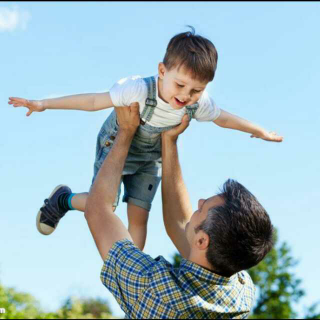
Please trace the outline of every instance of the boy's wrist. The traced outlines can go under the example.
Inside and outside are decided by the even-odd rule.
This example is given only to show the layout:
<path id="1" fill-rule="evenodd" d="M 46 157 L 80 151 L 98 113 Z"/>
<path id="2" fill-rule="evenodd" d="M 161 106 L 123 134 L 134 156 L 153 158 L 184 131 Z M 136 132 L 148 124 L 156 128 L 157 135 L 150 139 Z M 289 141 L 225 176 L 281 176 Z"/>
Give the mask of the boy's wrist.
<path id="1" fill-rule="evenodd" d="M 266 134 L 266 130 L 260 127 L 257 128 L 251 132 L 253 135 L 260 136 L 264 136 Z"/>
<path id="2" fill-rule="evenodd" d="M 43 109 L 44 112 L 47 108 L 48 110 L 48 104 L 47 99 L 42 99 L 44 100 L 38 100 L 38 101 L 40 105 Z"/>

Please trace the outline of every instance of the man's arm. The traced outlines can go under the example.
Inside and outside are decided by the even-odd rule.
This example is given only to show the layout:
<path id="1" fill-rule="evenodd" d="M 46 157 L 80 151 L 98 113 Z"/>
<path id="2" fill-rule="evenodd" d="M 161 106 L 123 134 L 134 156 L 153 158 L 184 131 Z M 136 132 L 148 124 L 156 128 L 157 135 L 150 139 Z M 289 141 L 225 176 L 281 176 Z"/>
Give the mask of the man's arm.
<path id="1" fill-rule="evenodd" d="M 87 111 L 96 111 L 109 108 L 113 106 L 113 103 L 110 96 L 109 92 L 103 93 L 96 93 L 80 94 L 49 99 L 37 100 L 30 100 L 22 98 L 16 97 L 9 97 L 9 103 L 15 107 L 25 107 L 29 109 L 27 116 L 31 115 L 33 111 L 34 112 L 41 112 L 50 109 L 78 110 Z"/>
<path id="2" fill-rule="evenodd" d="M 163 166 L 162 183 L 162 191 L 163 213 L 165 227 L 168 234 L 174 244 L 184 259 L 189 257 L 190 249 L 186 236 L 185 231 L 186 224 L 190 221 L 192 214 L 192 208 L 188 192 L 183 180 L 182 173 L 178 157 L 177 144 L 177 138 L 189 125 L 188 117 L 185 116 L 181 125 L 162 134 L 162 162 Z"/>
<path id="3" fill-rule="evenodd" d="M 104 261 L 107 256 L 109 251 L 115 242 L 124 239 L 128 239 L 132 241 L 131 236 L 122 222 L 113 212 L 113 205 L 120 182 L 123 169 L 130 145 L 140 121 L 139 112 L 139 106 L 136 102 L 129 107 L 116 108 L 117 118 L 119 125 L 119 130 L 116 139 L 112 148 L 99 171 L 96 179 L 92 187 L 88 197 L 85 212 L 85 216 L 99 252 Z"/>
<path id="4" fill-rule="evenodd" d="M 221 114 L 216 120 L 212 121 L 219 126 L 224 128 L 228 128 L 237 130 L 248 133 L 251 133 L 253 138 L 260 138 L 267 141 L 282 142 L 283 137 L 279 136 L 274 132 L 269 132 L 263 128 L 247 120 L 241 118 L 235 115 L 229 113 L 221 109 Z"/>

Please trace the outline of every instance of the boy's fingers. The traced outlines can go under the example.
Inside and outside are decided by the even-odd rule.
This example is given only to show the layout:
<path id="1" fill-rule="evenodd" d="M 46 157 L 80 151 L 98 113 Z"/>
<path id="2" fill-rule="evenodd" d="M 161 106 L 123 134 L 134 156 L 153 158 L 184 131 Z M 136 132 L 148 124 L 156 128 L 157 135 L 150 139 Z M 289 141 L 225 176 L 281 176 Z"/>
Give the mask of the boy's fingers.
<path id="1" fill-rule="evenodd" d="M 32 113 L 32 111 L 29 111 L 26 115 L 27 117 L 31 115 Z"/>

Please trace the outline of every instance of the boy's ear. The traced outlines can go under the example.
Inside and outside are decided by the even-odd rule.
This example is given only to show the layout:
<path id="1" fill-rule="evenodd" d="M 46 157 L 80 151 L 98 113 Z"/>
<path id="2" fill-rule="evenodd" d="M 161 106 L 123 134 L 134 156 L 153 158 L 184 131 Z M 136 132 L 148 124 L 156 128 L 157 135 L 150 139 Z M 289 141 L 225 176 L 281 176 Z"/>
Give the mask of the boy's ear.
<path id="1" fill-rule="evenodd" d="M 158 66 L 158 72 L 160 79 L 163 79 L 164 76 L 166 72 L 165 64 L 164 66 L 163 62 L 160 62 Z"/>

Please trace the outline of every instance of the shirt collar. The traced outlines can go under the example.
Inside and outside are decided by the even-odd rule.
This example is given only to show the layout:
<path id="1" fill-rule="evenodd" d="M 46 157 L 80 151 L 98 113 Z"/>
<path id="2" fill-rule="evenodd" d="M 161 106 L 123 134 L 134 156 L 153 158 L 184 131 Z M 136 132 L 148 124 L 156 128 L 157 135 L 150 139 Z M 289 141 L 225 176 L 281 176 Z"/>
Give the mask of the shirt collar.
<path id="1" fill-rule="evenodd" d="M 192 276 L 197 276 L 195 277 L 200 278 L 205 281 L 210 282 L 215 285 L 230 285 L 234 283 L 237 279 L 239 275 L 236 274 L 230 277 L 225 277 L 217 274 L 202 267 L 201 266 L 186 259 L 182 259 L 180 266 L 180 270 L 184 270 L 190 272 Z"/>

